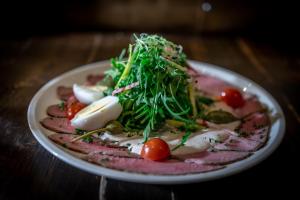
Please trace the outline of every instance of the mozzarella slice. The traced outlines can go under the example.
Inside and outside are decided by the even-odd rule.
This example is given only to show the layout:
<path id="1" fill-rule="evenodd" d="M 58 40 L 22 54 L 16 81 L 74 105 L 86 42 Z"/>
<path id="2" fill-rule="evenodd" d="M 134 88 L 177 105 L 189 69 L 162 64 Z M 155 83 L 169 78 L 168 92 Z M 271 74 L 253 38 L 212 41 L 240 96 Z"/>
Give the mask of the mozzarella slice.
<path id="1" fill-rule="evenodd" d="M 71 121 L 71 125 L 75 127 L 76 128 L 84 130 L 93 130 L 104 127 L 108 122 L 114 120 L 118 118 L 122 111 L 122 107 L 119 102 L 118 98 L 113 96 L 107 96 L 95 102 L 94 102 L 77 113 L 73 119 Z"/>
<path id="2" fill-rule="evenodd" d="M 204 133 L 196 134 L 190 136 L 186 142 L 185 145 L 179 148 L 172 152 L 173 155 L 179 155 L 193 153 L 204 151 L 206 150 L 210 147 L 216 145 L 217 143 L 225 141 L 229 136 L 229 135 L 226 131 L 220 130 L 216 130 L 211 131 L 208 131 Z M 180 139 L 177 139 L 172 141 L 168 141 L 168 143 L 171 147 L 172 148 L 176 146 L 180 143 Z"/>
<path id="3" fill-rule="evenodd" d="M 91 104 L 91 103 L 100 99 L 104 96 L 102 92 L 108 88 L 105 86 L 86 86 L 75 84 L 73 86 L 73 92 L 76 98 L 82 103 L 87 104 Z"/>

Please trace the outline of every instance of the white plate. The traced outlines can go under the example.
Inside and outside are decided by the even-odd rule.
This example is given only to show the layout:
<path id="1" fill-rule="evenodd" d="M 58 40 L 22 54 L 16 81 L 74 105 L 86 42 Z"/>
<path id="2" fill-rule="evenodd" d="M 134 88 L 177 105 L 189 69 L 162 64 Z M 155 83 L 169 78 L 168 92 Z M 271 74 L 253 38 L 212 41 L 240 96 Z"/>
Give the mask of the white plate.
<path id="1" fill-rule="evenodd" d="M 278 113 L 282 116 L 272 126 L 267 144 L 253 155 L 241 161 L 230 164 L 225 168 L 220 170 L 210 172 L 184 175 L 149 175 L 125 172 L 111 169 L 89 163 L 76 157 L 59 147 L 47 138 L 47 135 L 51 134 L 51 132 L 40 125 L 40 120 L 46 117 L 46 110 L 48 106 L 59 102 L 59 101 L 56 95 L 56 88 L 61 85 L 70 86 L 74 83 L 83 83 L 88 74 L 101 73 L 110 67 L 109 61 L 104 61 L 83 66 L 75 69 L 63 74 L 52 80 L 42 87 L 34 96 L 29 106 L 27 115 L 30 128 L 33 134 L 40 144 L 55 156 L 69 164 L 85 171 L 98 175 L 102 175 L 110 178 L 133 182 L 157 184 L 176 184 L 198 182 L 210 180 L 232 175 L 247 169 L 257 164 L 269 156 L 279 145 L 283 137 L 285 130 L 285 120 L 282 110 L 274 98 L 266 91 L 261 87 L 252 81 L 238 74 L 220 67 L 205 63 L 194 61 L 189 61 L 190 65 L 198 71 L 218 77 L 249 92 L 257 95 L 261 101 L 267 105 L 274 113 Z"/>

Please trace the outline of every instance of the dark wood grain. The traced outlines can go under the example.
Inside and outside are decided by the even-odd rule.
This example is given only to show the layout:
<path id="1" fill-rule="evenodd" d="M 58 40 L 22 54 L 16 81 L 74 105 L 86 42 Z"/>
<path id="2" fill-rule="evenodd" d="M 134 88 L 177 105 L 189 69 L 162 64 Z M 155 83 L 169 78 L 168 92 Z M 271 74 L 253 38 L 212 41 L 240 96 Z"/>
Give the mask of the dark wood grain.
<path id="1" fill-rule="evenodd" d="M 108 199 L 185 199 L 187 195 L 208 195 L 212 194 L 216 197 L 224 197 L 223 188 L 232 188 L 256 197 L 255 193 L 249 192 L 249 188 L 264 190 L 266 185 L 273 187 L 272 193 L 277 194 L 283 193 L 282 183 L 290 184 L 290 178 L 298 175 L 299 164 L 295 160 L 299 155 L 300 137 L 298 133 L 300 126 L 300 97 L 298 89 L 300 85 L 300 58 L 298 53 L 284 48 L 276 47 L 272 44 L 250 38 L 238 37 L 205 36 L 187 35 L 165 35 L 170 39 L 182 44 L 189 58 L 219 65 L 239 73 L 253 80 L 263 86 L 278 100 L 284 111 L 287 123 L 286 135 L 280 147 L 267 159 L 260 164 L 240 174 L 219 180 L 202 183 L 172 186 L 148 185 L 125 182 L 103 178 L 87 173 L 68 165 L 54 157 L 38 144 L 28 128 L 26 114 L 28 105 L 32 97 L 42 85 L 58 75 L 76 67 L 84 64 L 109 58 L 118 55 L 122 48 L 125 48 L 130 40 L 130 35 L 122 33 L 104 34 L 96 33 L 74 34 L 61 35 L 29 38 L 20 40 L 0 40 L 0 66 L 1 72 L 0 85 L 0 124 L 1 128 L 0 137 L 0 199 L 16 199 L 20 198 L 39 199 L 98 199 L 100 181 L 101 179 L 100 197 Z M 291 190 L 288 194 L 296 193 Z"/>

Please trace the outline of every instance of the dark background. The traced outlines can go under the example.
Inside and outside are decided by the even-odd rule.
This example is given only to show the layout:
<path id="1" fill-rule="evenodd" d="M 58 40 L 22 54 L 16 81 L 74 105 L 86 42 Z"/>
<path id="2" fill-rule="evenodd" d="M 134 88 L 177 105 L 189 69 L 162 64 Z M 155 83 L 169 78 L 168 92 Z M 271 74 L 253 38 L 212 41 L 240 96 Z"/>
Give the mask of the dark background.
<path id="1" fill-rule="evenodd" d="M 133 31 L 185 33 L 225 33 L 229 34 L 236 33 L 276 36 L 285 35 L 292 35 L 296 36 L 298 32 L 297 27 L 299 12 L 296 1 L 288 0 L 284 1 L 248 0 L 244 1 L 234 0 L 211 0 L 207 1 L 201 0 L 99 0 L 65 0 L 23 1 L 11 0 L 1 2 L 1 34 L 8 36 L 21 36 L 30 35 L 49 34 L 74 31 Z"/>
<path id="2" fill-rule="evenodd" d="M 296 1 L 222 0 L 205 1 L 201 0 L 105 0 L 61 0 L 27 1 L 7 0 L 0 3 L 0 149 L 0 199 L 98 199 L 99 183 L 101 187 L 100 196 L 109 199 L 186 199 L 187 196 L 217 198 L 229 197 L 233 199 L 248 197 L 257 198 L 263 194 L 276 196 L 283 195 L 288 199 L 298 194 L 296 181 L 299 176 L 300 114 L 299 94 L 300 82 L 299 22 L 300 14 Z M 132 32 L 141 32 L 158 33 L 183 46 L 188 58 L 219 65 L 239 73 L 257 82 L 265 88 L 277 99 L 284 111 L 287 124 L 286 135 L 280 147 L 266 160 L 255 167 L 240 174 L 219 180 L 196 184 L 172 186 L 160 186 L 129 183 L 103 178 L 89 174 L 66 164 L 48 153 L 33 137 L 28 127 L 26 115 L 28 103 L 41 86 L 60 74 L 81 65 L 110 58 L 119 54 L 122 48 L 127 47 Z"/>

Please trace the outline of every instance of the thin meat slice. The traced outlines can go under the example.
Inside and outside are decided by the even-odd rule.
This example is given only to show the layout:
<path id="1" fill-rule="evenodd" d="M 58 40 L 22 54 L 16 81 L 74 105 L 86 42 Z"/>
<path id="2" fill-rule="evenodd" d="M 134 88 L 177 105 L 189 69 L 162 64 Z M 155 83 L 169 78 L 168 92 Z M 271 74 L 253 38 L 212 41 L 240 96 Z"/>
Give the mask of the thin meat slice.
<path id="1" fill-rule="evenodd" d="M 267 141 L 269 130 L 270 125 L 270 121 L 269 117 L 267 113 L 255 113 L 251 115 L 244 119 L 244 124 L 243 122 L 237 131 L 240 135 L 252 140 L 264 143 Z"/>
<path id="2" fill-rule="evenodd" d="M 121 147 L 110 145 L 112 144 L 108 144 L 101 140 L 93 137 L 93 141 L 89 143 L 82 140 L 74 141 L 76 142 L 71 142 L 74 138 L 79 136 L 67 134 L 54 134 L 49 136 L 50 139 L 55 142 L 62 145 L 66 148 L 83 153 L 88 154 L 88 153 L 97 152 L 101 153 L 102 152 L 108 151 L 109 154 L 112 154 L 114 150 L 117 156 L 118 155 L 120 154 L 120 151 L 124 151 L 126 149 Z"/>
<path id="3" fill-rule="evenodd" d="M 270 126 L 270 121 L 268 116 L 267 113 L 261 113 L 257 112 L 249 116 L 244 119 L 242 124 L 238 127 L 236 131 L 238 136 L 232 134 L 222 143 L 215 146 L 214 145 L 214 149 L 223 150 L 244 151 L 251 152 L 258 150 L 260 148 L 266 143 Z"/>
<path id="4" fill-rule="evenodd" d="M 57 89 L 57 94 L 60 100 L 67 101 L 69 97 L 73 95 L 73 91 L 72 87 L 59 86 Z"/>
<path id="5" fill-rule="evenodd" d="M 62 108 L 58 105 L 52 105 L 47 108 L 47 113 L 49 116 L 61 118 L 62 116 L 62 118 L 67 117 L 66 111 L 66 107 L 65 106 Z"/>
<path id="6" fill-rule="evenodd" d="M 100 154 L 105 155 L 118 157 L 133 158 L 142 158 L 137 154 L 136 154 L 124 149 L 110 148 L 112 149 L 103 149 L 95 151 L 90 153 L 90 156 L 93 156 L 93 154 Z"/>
<path id="7" fill-rule="evenodd" d="M 235 116 L 239 117 L 240 118 L 244 117 L 253 113 L 255 113 L 264 110 L 264 108 L 262 104 L 260 103 L 256 97 L 251 97 L 253 98 L 246 99 L 245 104 L 240 108 L 235 109 L 234 112 Z"/>
<path id="8" fill-rule="evenodd" d="M 47 117 L 45 117 L 40 123 L 46 128 L 53 131 L 60 133 L 67 133 L 72 134 L 76 133 L 76 132 L 75 128 L 71 125 L 69 120 L 66 118 Z"/>
<path id="9" fill-rule="evenodd" d="M 245 138 L 241 137 L 233 136 L 235 135 L 230 135 L 229 138 L 222 143 L 218 144 L 214 146 L 214 149 L 219 150 L 234 151 L 253 152 L 257 150 L 264 145 L 263 144 L 263 143 Z"/>
<path id="10" fill-rule="evenodd" d="M 91 74 L 87 76 L 87 80 L 85 81 L 87 81 L 87 85 L 95 85 L 100 81 L 102 80 L 104 76 L 101 74 L 99 75 Z"/>
<path id="11" fill-rule="evenodd" d="M 226 82 L 214 77 L 206 75 L 200 75 L 194 78 L 195 83 L 195 87 L 199 90 L 204 92 L 210 96 L 215 97 L 219 97 L 224 89 L 230 87 L 232 88 L 233 86 L 227 83 Z"/>
<path id="12" fill-rule="evenodd" d="M 111 156 L 99 154 L 93 154 L 88 157 L 88 161 L 98 164 L 105 167 L 121 170 L 132 172 L 141 173 L 153 174 L 160 175 L 174 175 L 194 173 L 206 172 L 215 170 L 223 168 L 223 166 L 213 165 L 205 165 L 193 163 L 188 163 L 176 161 L 169 161 L 159 162 L 142 159 L 132 158 L 128 158 Z"/>
<path id="13" fill-rule="evenodd" d="M 219 165 L 226 164 L 241 160 L 251 155 L 251 153 L 247 152 L 227 151 L 205 151 L 197 153 L 196 153 L 192 155 L 186 155 L 184 158 L 185 162 L 191 163 L 189 162 L 191 162 L 199 164 L 210 164 Z"/>
<path id="14" fill-rule="evenodd" d="M 187 70 L 187 74 L 192 77 L 196 77 L 200 75 L 199 74 L 196 70 L 189 66 L 188 66 Z"/>

